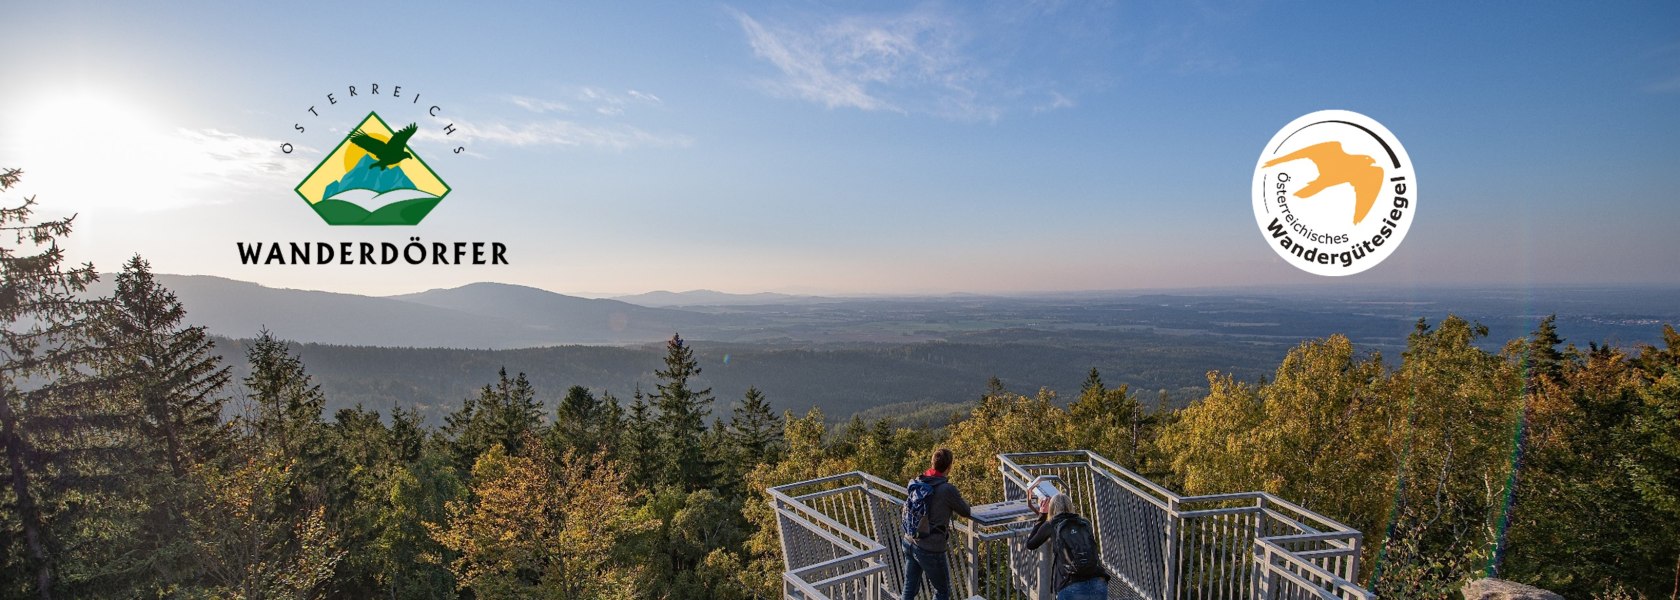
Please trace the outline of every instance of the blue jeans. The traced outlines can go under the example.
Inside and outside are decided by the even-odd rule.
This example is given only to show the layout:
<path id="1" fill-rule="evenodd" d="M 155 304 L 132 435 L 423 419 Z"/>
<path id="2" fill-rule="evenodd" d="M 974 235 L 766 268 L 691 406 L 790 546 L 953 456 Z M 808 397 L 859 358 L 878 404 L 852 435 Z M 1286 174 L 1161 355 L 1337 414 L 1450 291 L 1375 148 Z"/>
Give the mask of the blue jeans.
<path id="1" fill-rule="evenodd" d="M 1108 600 L 1108 580 L 1102 577 L 1095 577 L 1087 580 L 1072 583 L 1058 592 L 1055 600 Z"/>
<path id="2" fill-rule="evenodd" d="M 934 594 L 934 600 L 950 600 L 951 596 L 949 571 L 946 554 L 942 552 L 929 552 L 909 543 L 903 543 L 903 549 L 905 558 L 903 600 L 914 600 L 925 577 Z"/>

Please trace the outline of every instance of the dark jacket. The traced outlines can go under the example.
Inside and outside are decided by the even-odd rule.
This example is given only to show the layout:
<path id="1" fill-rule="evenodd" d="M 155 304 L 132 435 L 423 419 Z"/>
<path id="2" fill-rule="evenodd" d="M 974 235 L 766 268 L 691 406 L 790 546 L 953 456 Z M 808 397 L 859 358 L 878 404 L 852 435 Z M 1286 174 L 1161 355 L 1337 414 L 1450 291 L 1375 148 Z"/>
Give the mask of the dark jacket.
<path id="1" fill-rule="evenodd" d="M 929 533 L 914 541 L 917 547 L 928 552 L 946 552 L 948 548 L 950 521 L 953 514 L 971 518 L 971 510 L 956 486 L 949 483 L 945 477 L 923 474 L 917 479 L 934 487 L 928 501 Z"/>
<path id="2" fill-rule="evenodd" d="M 1070 512 L 1066 512 L 1046 521 L 1041 517 L 1026 541 L 1026 549 L 1035 550 L 1048 541 L 1053 541 L 1049 550 L 1050 570 L 1054 591 L 1058 592 L 1073 583 L 1099 577 L 1107 580 L 1110 576 L 1098 566 L 1098 573 L 1078 575 L 1070 574 L 1070 568 L 1059 547 L 1058 533 L 1061 525 L 1080 516 Z"/>

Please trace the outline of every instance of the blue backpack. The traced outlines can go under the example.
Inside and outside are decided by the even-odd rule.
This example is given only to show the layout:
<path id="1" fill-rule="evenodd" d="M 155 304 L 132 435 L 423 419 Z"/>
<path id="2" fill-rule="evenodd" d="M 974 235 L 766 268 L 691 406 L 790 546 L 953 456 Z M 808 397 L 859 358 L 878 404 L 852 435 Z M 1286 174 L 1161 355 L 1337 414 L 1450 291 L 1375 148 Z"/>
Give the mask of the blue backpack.
<path id="1" fill-rule="evenodd" d="M 928 515 L 929 502 L 936 486 L 923 481 L 918 478 L 910 481 L 906 488 L 907 496 L 902 515 L 902 533 L 907 540 L 915 541 L 929 534 L 931 530 Z"/>

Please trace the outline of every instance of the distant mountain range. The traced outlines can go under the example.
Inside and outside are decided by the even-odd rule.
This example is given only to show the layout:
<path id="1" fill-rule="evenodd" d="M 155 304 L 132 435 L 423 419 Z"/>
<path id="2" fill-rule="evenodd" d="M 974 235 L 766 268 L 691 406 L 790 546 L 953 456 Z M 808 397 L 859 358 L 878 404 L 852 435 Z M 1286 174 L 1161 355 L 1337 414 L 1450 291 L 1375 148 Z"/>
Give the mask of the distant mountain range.
<path id="1" fill-rule="evenodd" d="M 175 292 L 186 307 L 190 323 L 206 326 L 212 334 L 238 338 L 254 337 L 264 326 L 281 338 L 328 344 L 376 346 L 505 349 L 570 344 L 636 344 L 668 339 L 674 332 L 720 320 L 711 315 L 667 309 L 643 307 L 616 300 L 579 298 L 528 287 L 487 282 L 391 297 L 375 297 L 319 291 L 274 288 L 213 276 L 158 274 L 159 282 Z M 88 292 L 98 295 L 110 295 L 115 277 L 107 275 Z"/>
<path id="2" fill-rule="evenodd" d="M 1626 345 L 1661 342 L 1661 324 L 1680 322 L 1680 291 L 1674 288 L 1558 289 L 1516 292 L 1497 290 L 1449 290 L 1409 293 L 1401 303 L 1388 293 L 1350 293 L 1314 297 L 1310 302 L 1284 295 L 1199 294 L 1098 295 L 1082 298 L 975 296 L 836 298 L 769 293 L 733 294 L 707 290 L 650 293 L 614 298 L 582 298 L 519 285 L 483 283 L 384 297 L 270 287 L 213 276 L 159 274 L 158 280 L 182 298 L 190 323 L 204 325 L 215 335 L 248 339 L 265 327 L 282 338 L 303 342 L 357 346 L 509 349 L 567 345 L 636 345 L 664 341 L 677 332 L 693 340 L 803 348 L 816 344 L 899 344 L 965 340 L 990 331 L 1034 332 L 1052 346 L 1078 335 L 1119 336 L 1137 331 L 1221 336 L 1234 343 L 1289 342 L 1341 333 L 1370 348 L 1400 350 L 1419 317 L 1435 323 L 1451 313 L 1489 325 L 1493 334 L 1481 342 L 1493 348 L 1530 332 L 1544 314 L 1558 313 L 1559 327 L 1575 341 Z M 110 295 L 115 277 L 107 274 L 89 293 Z"/>
<path id="3" fill-rule="evenodd" d="M 519 343 L 506 347 L 524 347 L 570 343 L 632 343 L 669 339 L 674 332 L 687 328 L 713 324 L 718 318 L 698 313 L 642 306 L 615 299 L 590 299 L 570 296 L 531 287 L 497 283 L 475 283 L 460 287 L 393 296 L 388 298 L 492 319 L 514 321 L 530 330 L 529 343 Z"/>

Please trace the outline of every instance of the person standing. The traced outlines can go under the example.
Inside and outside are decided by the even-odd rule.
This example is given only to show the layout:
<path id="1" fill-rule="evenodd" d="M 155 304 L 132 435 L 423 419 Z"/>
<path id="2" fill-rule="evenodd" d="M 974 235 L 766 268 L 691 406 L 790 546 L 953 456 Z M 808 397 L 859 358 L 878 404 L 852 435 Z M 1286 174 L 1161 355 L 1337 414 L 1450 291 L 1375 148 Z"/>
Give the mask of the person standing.
<path id="1" fill-rule="evenodd" d="M 1057 600 L 1106 600 L 1108 596 L 1108 581 L 1110 577 L 1102 566 L 1093 527 L 1088 520 L 1074 512 L 1073 502 L 1065 492 L 1050 497 L 1045 511 L 1040 513 L 1039 520 L 1025 543 L 1028 550 L 1035 550 L 1047 542 L 1052 543 L 1049 550 L 1050 572 Z"/>
<path id="2" fill-rule="evenodd" d="M 907 496 L 902 517 L 903 549 L 905 558 L 903 600 L 914 600 L 925 578 L 936 600 L 951 600 L 950 570 L 947 559 L 950 521 L 953 514 L 971 519 L 971 510 L 957 487 L 949 482 L 946 476 L 953 462 L 952 450 L 941 448 L 932 453 L 929 470 L 907 484 Z"/>

